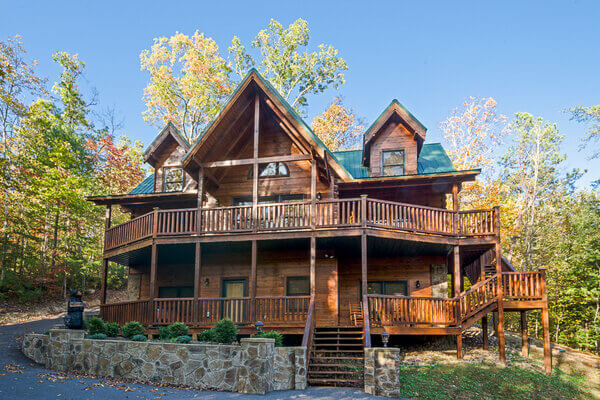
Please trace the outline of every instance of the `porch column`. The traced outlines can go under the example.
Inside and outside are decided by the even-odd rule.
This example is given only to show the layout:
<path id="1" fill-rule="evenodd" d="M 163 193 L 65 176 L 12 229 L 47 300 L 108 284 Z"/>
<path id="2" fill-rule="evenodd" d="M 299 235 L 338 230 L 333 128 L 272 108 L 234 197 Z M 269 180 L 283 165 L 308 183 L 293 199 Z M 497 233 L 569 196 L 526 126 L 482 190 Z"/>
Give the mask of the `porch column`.
<path id="1" fill-rule="evenodd" d="M 521 342 L 522 340 L 522 352 L 521 352 L 523 357 L 527 357 L 528 355 L 528 335 L 527 318 L 526 311 L 521 311 L 520 314 Z"/>
<path id="2" fill-rule="evenodd" d="M 367 235 L 363 232 L 361 236 L 361 266 L 362 286 L 361 284 L 362 291 L 362 295 L 365 296 L 368 294 L 368 287 L 367 264 Z"/>
<path id="3" fill-rule="evenodd" d="M 488 328 L 488 318 L 487 314 L 482 317 L 481 321 L 482 329 L 482 333 L 483 349 L 488 351 L 489 347 Z"/>
<path id="4" fill-rule="evenodd" d="M 101 279 L 101 304 L 105 304 L 107 295 L 107 283 L 108 263 L 107 259 L 103 258 L 102 264 Z M 105 217 L 105 236 L 107 230 L 111 227 L 112 207 L 109 203 L 106 208 Z M 106 246 L 106 240 L 105 242 L 105 248 Z"/>
<path id="5" fill-rule="evenodd" d="M 499 349 L 499 355 L 501 362 L 506 363 L 505 341 L 504 328 L 504 321 L 503 298 L 503 285 L 502 278 L 501 257 L 500 244 L 499 239 L 495 246 L 496 267 L 496 271 L 498 282 L 497 288 L 498 304 L 498 314 L 497 312 L 498 319 L 497 323 L 498 327 L 497 329 Z"/>
<path id="6" fill-rule="evenodd" d="M 252 214 L 254 223 L 256 224 L 257 213 L 258 197 L 258 184 L 259 166 L 258 162 L 259 150 L 259 137 L 260 115 L 260 102 L 257 94 L 254 101 L 254 119 L 253 142 L 253 205 Z"/>
<path id="7" fill-rule="evenodd" d="M 194 297 L 196 300 L 200 298 L 201 292 L 201 243 L 197 242 L 195 246 L 195 253 L 194 276 Z"/>
<path id="8" fill-rule="evenodd" d="M 453 262 L 454 266 L 453 271 L 453 279 L 454 297 L 457 297 L 460 293 L 463 286 L 460 281 L 461 276 L 460 269 L 461 260 L 460 259 L 460 250 L 459 246 L 454 246 L 453 253 Z"/>
<path id="9" fill-rule="evenodd" d="M 313 234 L 310 239 L 310 272 L 309 270 L 310 278 L 310 295 L 314 297 L 316 293 L 316 239 Z"/>
<path id="10" fill-rule="evenodd" d="M 316 159 L 313 158 L 311 161 L 311 180 L 310 185 L 311 207 L 311 228 L 314 229 L 316 228 L 316 180 L 317 172 L 316 163 Z"/>
<path id="11" fill-rule="evenodd" d="M 256 316 L 255 314 L 256 292 L 256 285 L 257 263 L 257 241 L 252 239 L 251 244 L 251 263 L 250 286 L 250 295 L 251 299 L 250 316 L 251 321 L 253 324 L 258 321 L 255 320 Z"/>
<path id="12" fill-rule="evenodd" d="M 540 285 L 541 285 L 540 289 L 542 293 L 542 299 L 543 305 L 541 314 L 543 334 L 544 369 L 547 375 L 551 375 L 552 365 L 552 361 L 551 346 L 549 328 L 549 318 L 546 287 L 546 269 L 541 267 L 540 271 L 541 275 Z"/>
<path id="13" fill-rule="evenodd" d="M 150 280 L 149 295 L 149 299 L 152 300 L 156 297 L 157 285 L 156 287 L 157 267 L 157 245 L 153 242 L 151 250 L 151 261 Z"/>
<path id="14" fill-rule="evenodd" d="M 487 253 L 483 253 L 479 258 L 480 270 L 480 274 L 479 281 L 481 281 L 485 280 L 485 254 Z"/>
<path id="15" fill-rule="evenodd" d="M 456 335 L 457 345 L 457 359 L 459 359 L 459 360 L 463 358 L 463 349 L 462 336 L 462 332 Z"/>

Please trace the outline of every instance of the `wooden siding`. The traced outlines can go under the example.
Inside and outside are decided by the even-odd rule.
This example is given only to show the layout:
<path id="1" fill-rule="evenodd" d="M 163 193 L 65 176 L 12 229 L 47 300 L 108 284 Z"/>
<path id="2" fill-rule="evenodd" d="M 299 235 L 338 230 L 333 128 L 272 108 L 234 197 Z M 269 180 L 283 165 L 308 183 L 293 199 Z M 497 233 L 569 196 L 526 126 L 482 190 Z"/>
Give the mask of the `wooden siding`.
<path id="1" fill-rule="evenodd" d="M 170 149 L 170 153 L 163 162 L 155 166 L 155 173 L 154 192 L 163 192 L 164 167 L 181 167 L 181 162 L 187 151 L 182 147 L 178 145 L 176 148 Z M 197 190 L 197 182 L 188 173 L 184 172 L 183 191 L 186 192 L 192 192 Z"/>
<path id="2" fill-rule="evenodd" d="M 381 132 L 376 136 L 370 147 L 370 176 L 382 176 L 382 151 L 391 150 L 404 150 L 405 154 L 405 174 L 417 174 L 417 143 L 413 136 L 399 118 L 395 117 L 389 120 L 382 128 Z"/>

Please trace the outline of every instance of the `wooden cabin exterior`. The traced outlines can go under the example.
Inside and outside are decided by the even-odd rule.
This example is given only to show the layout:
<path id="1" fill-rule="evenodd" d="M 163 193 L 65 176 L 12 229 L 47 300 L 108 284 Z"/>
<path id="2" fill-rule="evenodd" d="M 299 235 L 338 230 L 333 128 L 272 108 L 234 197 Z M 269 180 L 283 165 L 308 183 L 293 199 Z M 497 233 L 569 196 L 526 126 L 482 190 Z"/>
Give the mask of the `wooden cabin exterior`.
<path id="1" fill-rule="evenodd" d="M 462 183 L 475 180 L 480 170 L 457 171 L 440 144 L 425 144 L 426 128 L 395 99 L 365 133 L 363 150 L 331 152 L 275 90 L 255 71 L 250 72 L 212 123 L 194 143 L 188 143 L 171 123 L 165 127 L 143 155 L 156 172 L 128 194 L 94 197 L 89 200 L 107 207 L 103 270 L 101 315 L 104 319 L 121 323 L 136 319 L 152 329 L 178 321 L 187 323 L 195 333 L 228 316 L 245 332 L 251 332 L 259 319 L 269 329 L 303 336 L 303 343 L 312 349 L 315 329 L 330 327 L 359 329 L 364 347 L 370 347 L 372 337 L 385 331 L 393 335 L 456 335 L 458 356 L 462 354 L 462 332 L 477 320 L 487 321 L 488 313 L 497 312 L 500 355 L 504 359 L 503 312 L 542 309 L 547 360 L 546 369 L 550 368 L 547 306 L 544 271 L 517 273 L 500 254 L 500 216 L 498 208 L 461 211 L 458 202 Z M 106 304 L 106 275 L 109 261 L 129 266 L 128 302 Z M 132 219 L 118 226 L 111 226 L 112 205 L 131 213 Z M 452 208 L 447 208 L 447 198 L 452 199 Z M 465 291 L 465 278 L 472 286 Z"/>

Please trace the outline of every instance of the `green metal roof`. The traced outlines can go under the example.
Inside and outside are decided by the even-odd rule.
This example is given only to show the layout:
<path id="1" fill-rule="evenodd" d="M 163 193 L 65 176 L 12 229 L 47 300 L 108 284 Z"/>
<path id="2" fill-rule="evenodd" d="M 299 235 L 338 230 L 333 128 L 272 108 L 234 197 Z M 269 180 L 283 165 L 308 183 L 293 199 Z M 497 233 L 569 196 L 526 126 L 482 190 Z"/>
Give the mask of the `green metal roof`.
<path id="1" fill-rule="evenodd" d="M 145 194 L 149 194 L 154 193 L 154 174 L 151 174 L 147 177 L 139 184 L 128 193 L 130 195 Z"/>
<path id="2" fill-rule="evenodd" d="M 440 143 L 431 143 L 423 145 L 417 164 L 417 174 L 430 174 L 452 172 L 457 172 L 449 157 Z M 354 179 L 369 178 L 369 170 L 362 165 L 362 160 L 363 150 L 351 150 L 349 151 L 334 152 L 335 157 L 344 168 L 349 171 Z"/>

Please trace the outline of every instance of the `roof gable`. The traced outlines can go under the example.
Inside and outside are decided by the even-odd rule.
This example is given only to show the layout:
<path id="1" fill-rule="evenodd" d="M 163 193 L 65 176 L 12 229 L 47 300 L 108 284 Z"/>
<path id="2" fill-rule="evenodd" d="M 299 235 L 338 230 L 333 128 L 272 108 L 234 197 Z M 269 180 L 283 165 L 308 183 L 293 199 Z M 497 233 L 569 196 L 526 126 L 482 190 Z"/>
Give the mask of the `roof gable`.
<path id="1" fill-rule="evenodd" d="M 190 165 L 194 156 L 203 145 L 208 137 L 216 130 L 216 128 L 223 120 L 232 107 L 252 85 L 260 90 L 267 100 L 267 106 L 273 108 L 277 108 L 276 114 L 284 119 L 293 126 L 296 132 L 310 145 L 311 149 L 317 156 L 327 160 L 332 168 L 341 179 L 351 179 L 351 175 L 338 161 L 333 154 L 282 96 L 277 91 L 277 90 L 254 69 L 251 69 L 247 75 L 231 96 L 221 111 L 206 129 L 200 135 L 183 159 L 184 168 Z"/>
<path id="2" fill-rule="evenodd" d="M 153 166 L 153 167 L 163 161 L 173 151 L 171 149 L 181 146 L 186 152 L 189 150 L 190 146 L 186 139 L 179 132 L 172 122 L 168 122 L 167 124 L 158 135 L 144 152 L 143 155 L 144 161 Z"/>

